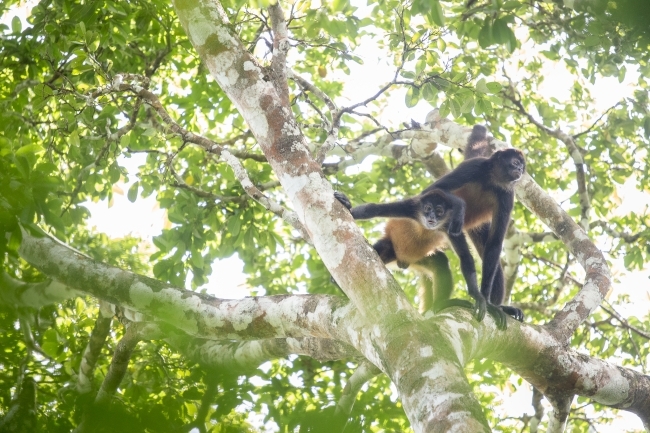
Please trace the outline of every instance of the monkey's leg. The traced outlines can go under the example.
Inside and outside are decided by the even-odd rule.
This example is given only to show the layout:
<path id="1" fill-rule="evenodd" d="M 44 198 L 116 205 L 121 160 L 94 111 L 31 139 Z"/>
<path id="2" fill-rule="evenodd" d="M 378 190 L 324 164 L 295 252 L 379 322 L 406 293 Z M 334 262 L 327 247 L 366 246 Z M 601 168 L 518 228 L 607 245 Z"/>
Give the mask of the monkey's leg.
<path id="1" fill-rule="evenodd" d="M 505 297 L 505 281 L 502 266 L 499 262 L 494 279 L 490 302 L 496 306 L 500 307 L 501 310 L 515 319 L 522 322 L 524 317 L 522 310 L 518 308 L 510 306 L 502 305 Z"/>
<path id="2" fill-rule="evenodd" d="M 383 263 L 386 264 L 396 260 L 396 254 L 392 243 L 389 238 L 382 238 L 374 244 L 373 247 L 381 258 Z"/>
<path id="3" fill-rule="evenodd" d="M 460 259 L 461 269 L 467 285 L 468 294 L 475 300 L 475 304 L 473 305 L 467 301 L 456 299 L 450 299 L 444 303 L 443 308 L 450 306 L 461 306 L 466 307 L 469 305 L 478 321 L 482 321 L 487 311 L 488 300 L 480 291 L 477 283 L 475 263 L 471 254 L 464 234 L 462 232 L 459 236 L 449 235 L 449 239 L 454 250 Z"/>
<path id="4" fill-rule="evenodd" d="M 423 314 L 428 311 L 437 311 L 436 305 L 441 306 L 441 304 L 449 300 L 453 289 L 453 280 L 448 258 L 444 252 L 438 251 L 432 255 L 428 256 L 417 262 L 417 268 L 422 269 L 418 289 L 420 302 L 419 307 L 419 311 Z"/>

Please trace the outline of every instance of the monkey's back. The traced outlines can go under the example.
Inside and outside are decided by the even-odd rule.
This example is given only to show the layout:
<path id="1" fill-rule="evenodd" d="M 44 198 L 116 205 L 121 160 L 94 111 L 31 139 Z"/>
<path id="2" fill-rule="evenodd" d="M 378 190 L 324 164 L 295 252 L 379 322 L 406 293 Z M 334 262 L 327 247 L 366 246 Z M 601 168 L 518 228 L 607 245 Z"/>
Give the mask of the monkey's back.
<path id="1" fill-rule="evenodd" d="M 388 220 L 385 230 L 385 237 L 391 240 L 398 261 L 412 264 L 429 255 L 447 246 L 448 242 L 447 235 L 442 231 L 425 229 L 418 221 L 406 218 L 393 218 Z"/>

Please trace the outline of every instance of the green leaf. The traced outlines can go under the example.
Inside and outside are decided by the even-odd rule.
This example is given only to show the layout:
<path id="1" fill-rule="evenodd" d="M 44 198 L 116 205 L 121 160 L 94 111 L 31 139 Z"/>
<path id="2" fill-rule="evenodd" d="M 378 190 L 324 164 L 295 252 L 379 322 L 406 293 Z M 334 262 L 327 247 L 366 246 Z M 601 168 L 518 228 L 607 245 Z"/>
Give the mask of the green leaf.
<path id="1" fill-rule="evenodd" d="M 44 151 L 44 150 L 41 145 L 37 144 L 30 144 L 32 145 L 27 145 L 23 146 L 16 151 L 15 154 L 17 156 L 25 156 L 39 153 Z"/>
<path id="2" fill-rule="evenodd" d="M 501 7 L 502 10 L 511 11 L 520 7 L 523 4 L 518 1 L 511 0 L 504 3 Z"/>
<path id="3" fill-rule="evenodd" d="M 349 2 L 346 0 L 333 0 L 331 4 L 331 10 L 334 12 L 339 12 L 344 10 L 349 7 Z"/>
<path id="4" fill-rule="evenodd" d="M 503 18 L 501 18 L 494 21 L 492 25 L 492 36 L 494 41 L 499 44 L 505 44 L 509 41 L 511 36 L 513 33 Z"/>
<path id="5" fill-rule="evenodd" d="M 436 99 L 438 91 L 437 90 L 433 85 L 432 83 L 425 83 L 422 87 L 422 97 L 426 100 L 430 102 L 431 102 Z"/>
<path id="6" fill-rule="evenodd" d="M 71 133 L 69 137 L 70 146 L 77 147 L 81 146 L 80 145 L 80 139 L 78 134 L 77 131 L 75 131 Z"/>
<path id="7" fill-rule="evenodd" d="M 468 94 L 463 96 L 460 103 L 460 111 L 463 113 L 468 113 L 472 111 L 474 107 L 474 98 L 472 94 Z"/>
<path id="8" fill-rule="evenodd" d="M 450 102 L 448 98 L 447 100 L 443 101 L 439 108 L 439 113 L 441 118 L 446 118 L 450 113 Z"/>
<path id="9" fill-rule="evenodd" d="M 479 44 L 482 48 L 486 48 L 495 43 L 493 39 L 492 32 L 492 24 L 486 20 L 484 24 L 479 33 L 478 38 Z"/>
<path id="10" fill-rule="evenodd" d="M 237 236 L 240 232 L 241 226 L 241 220 L 239 215 L 234 215 L 229 218 L 228 217 L 227 228 L 227 233 L 231 235 L 233 238 Z"/>
<path id="11" fill-rule="evenodd" d="M 436 43 L 439 53 L 443 53 L 446 49 L 447 45 L 445 41 L 442 38 L 438 38 L 436 42 Z"/>
<path id="12" fill-rule="evenodd" d="M 191 256 L 191 261 L 192 265 L 196 268 L 201 269 L 204 267 L 204 259 L 200 252 L 193 252 Z"/>
<path id="13" fill-rule="evenodd" d="M 443 27 L 445 23 L 445 20 L 443 11 L 439 1 L 437 0 L 432 0 L 430 3 L 430 11 L 429 16 L 432 22 L 441 27 Z"/>
<path id="14" fill-rule="evenodd" d="M 43 335 L 41 345 L 41 349 L 49 356 L 53 358 L 57 356 L 59 348 L 58 335 L 56 330 L 50 327 Z"/>
<path id="15" fill-rule="evenodd" d="M 127 199 L 132 203 L 136 201 L 139 189 L 139 181 L 137 181 L 132 184 L 127 193 Z"/>
<path id="16" fill-rule="evenodd" d="M 486 99 L 481 98 L 476 101 L 475 110 L 477 115 L 483 114 L 490 115 L 492 114 L 492 106 L 490 102 Z"/>
<path id="17" fill-rule="evenodd" d="M 495 94 L 499 93 L 502 89 L 502 87 L 500 83 L 496 82 L 490 82 L 485 84 L 491 94 Z"/>
<path id="18" fill-rule="evenodd" d="M 478 92 L 485 93 L 491 93 L 488 87 L 487 87 L 485 78 L 481 78 L 477 83 L 476 85 L 476 89 Z"/>
<path id="19" fill-rule="evenodd" d="M 419 101 L 420 98 L 419 93 L 420 93 L 418 88 L 412 86 L 407 90 L 406 94 L 405 101 L 406 106 L 410 108 L 415 106 Z"/>
<path id="20" fill-rule="evenodd" d="M 11 23 L 12 29 L 12 33 L 17 34 L 21 33 L 22 29 L 22 24 L 21 20 L 18 16 L 14 16 Z"/>
<path id="21" fill-rule="evenodd" d="M 21 244 L 22 240 L 22 232 L 17 226 L 15 229 L 11 231 L 11 235 L 8 242 L 8 248 L 13 251 L 17 251 Z"/>
<path id="22" fill-rule="evenodd" d="M 454 100 L 450 100 L 450 108 L 452 116 L 455 118 L 459 117 L 461 113 L 461 107 L 458 101 Z"/>

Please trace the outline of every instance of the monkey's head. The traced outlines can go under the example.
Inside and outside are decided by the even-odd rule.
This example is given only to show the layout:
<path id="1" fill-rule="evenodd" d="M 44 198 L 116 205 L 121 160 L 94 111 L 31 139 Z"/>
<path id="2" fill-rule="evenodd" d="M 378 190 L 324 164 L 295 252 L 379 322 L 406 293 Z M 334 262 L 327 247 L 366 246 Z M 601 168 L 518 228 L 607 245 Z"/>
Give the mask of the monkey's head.
<path id="1" fill-rule="evenodd" d="M 494 173 L 497 181 L 501 183 L 510 183 L 518 181 L 524 174 L 526 165 L 524 155 L 520 150 L 512 148 L 496 151 L 490 158 L 494 163 L 495 168 Z"/>
<path id="2" fill-rule="evenodd" d="M 421 225 L 429 230 L 440 230 L 449 218 L 452 210 L 452 204 L 442 191 L 437 190 L 433 190 L 421 196 L 419 202 L 420 207 L 418 215 Z"/>

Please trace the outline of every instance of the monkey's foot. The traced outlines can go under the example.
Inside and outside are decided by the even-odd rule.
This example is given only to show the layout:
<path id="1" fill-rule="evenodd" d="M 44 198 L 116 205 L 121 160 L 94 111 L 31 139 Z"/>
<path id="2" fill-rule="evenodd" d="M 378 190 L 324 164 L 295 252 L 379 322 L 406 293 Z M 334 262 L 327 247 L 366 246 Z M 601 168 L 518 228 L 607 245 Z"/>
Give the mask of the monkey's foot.
<path id="1" fill-rule="evenodd" d="M 397 266 L 401 269 L 406 269 L 411 265 L 407 262 L 404 262 L 404 261 L 397 260 L 396 262 Z"/>
<path id="2" fill-rule="evenodd" d="M 505 306 L 503 305 L 499 307 L 504 311 L 504 312 L 512 317 L 516 320 L 523 322 L 524 316 L 522 311 L 518 308 L 510 306 Z"/>
<path id="3" fill-rule="evenodd" d="M 488 303 L 487 307 L 488 313 L 492 316 L 496 323 L 497 328 L 501 330 L 507 330 L 507 316 L 503 309 L 502 311 L 502 306 L 497 306 L 493 304 Z"/>

